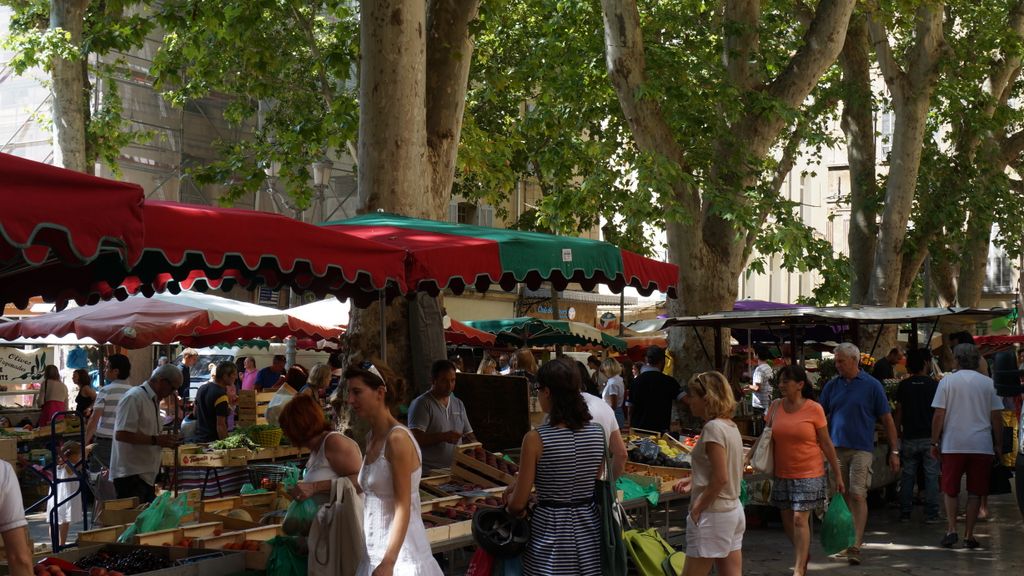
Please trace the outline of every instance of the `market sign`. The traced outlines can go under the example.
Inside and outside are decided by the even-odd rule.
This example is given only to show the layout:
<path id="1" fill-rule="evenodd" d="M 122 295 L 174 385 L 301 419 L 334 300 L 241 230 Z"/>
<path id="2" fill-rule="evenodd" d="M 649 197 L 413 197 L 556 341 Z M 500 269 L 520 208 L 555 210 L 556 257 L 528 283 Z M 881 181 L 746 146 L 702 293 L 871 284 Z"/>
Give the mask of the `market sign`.
<path id="1" fill-rule="evenodd" d="M 53 348 L 42 348 L 30 351 L 6 347 L 0 347 L 0 383 L 30 383 L 42 381 L 45 366 L 51 363 L 54 356 Z"/>

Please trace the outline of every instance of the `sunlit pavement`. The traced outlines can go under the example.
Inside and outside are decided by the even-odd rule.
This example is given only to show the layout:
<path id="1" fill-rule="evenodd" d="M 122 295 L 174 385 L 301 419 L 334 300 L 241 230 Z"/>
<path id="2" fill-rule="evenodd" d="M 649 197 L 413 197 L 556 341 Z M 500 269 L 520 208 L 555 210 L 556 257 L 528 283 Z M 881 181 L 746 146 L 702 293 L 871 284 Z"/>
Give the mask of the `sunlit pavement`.
<path id="1" fill-rule="evenodd" d="M 826 558 L 820 546 L 817 532 L 813 535 L 809 573 L 828 573 L 858 575 L 910 575 L 995 574 L 1024 575 L 1024 525 L 1012 494 L 990 497 L 990 520 L 978 524 L 975 533 L 982 547 L 972 551 L 963 547 L 963 521 L 957 522 L 961 541 L 952 549 L 942 548 L 939 543 L 946 531 L 946 524 L 924 525 L 921 507 L 915 509 L 913 522 L 898 523 L 898 509 L 889 507 L 874 508 L 870 512 L 860 566 L 850 566 L 847 562 Z M 767 528 L 747 530 L 744 540 L 744 575 L 786 575 L 792 573 L 792 547 L 778 523 Z M 816 523 L 815 530 L 821 526 Z"/>

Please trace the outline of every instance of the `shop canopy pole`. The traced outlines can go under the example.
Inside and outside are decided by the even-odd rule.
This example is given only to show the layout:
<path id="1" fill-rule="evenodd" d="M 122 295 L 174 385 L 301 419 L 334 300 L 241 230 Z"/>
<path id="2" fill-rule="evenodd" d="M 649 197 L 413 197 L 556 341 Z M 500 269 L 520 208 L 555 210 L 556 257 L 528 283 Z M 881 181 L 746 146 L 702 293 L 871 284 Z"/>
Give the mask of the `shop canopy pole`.
<path id="1" fill-rule="evenodd" d="M 386 365 L 387 361 L 387 346 L 386 342 L 387 338 L 386 317 L 385 287 L 379 291 L 379 310 L 380 332 L 380 358 Z"/>
<path id="2" fill-rule="evenodd" d="M 692 326 L 695 335 L 701 347 L 708 362 L 711 363 L 713 362 L 712 358 L 704 343 L 702 338 L 696 326 Z"/>
<path id="3" fill-rule="evenodd" d="M 917 349 L 919 345 L 918 338 L 918 324 L 916 321 L 911 323 L 911 332 L 908 338 L 908 344 L 910 349 Z"/>
<path id="4" fill-rule="evenodd" d="M 717 371 L 724 371 L 723 364 L 722 344 L 723 340 L 722 335 L 722 328 L 720 325 L 715 327 L 714 339 L 715 351 L 714 349 L 715 362 L 714 369 Z"/>
<path id="5" fill-rule="evenodd" d="M 790 343 L 791 347 L 790 352 L 790 359 L 792 365 L 797 365 L 797 333 L 795 324 L 790 324 Z"/>
<path id="6" fill-rule="evenodd" d="M 620 291 L 619 312 L 619 322 L 618 333 L 619 337 L 624 337 L 624 294 L 625 290 L 624 286 L 621 293 Z"/>

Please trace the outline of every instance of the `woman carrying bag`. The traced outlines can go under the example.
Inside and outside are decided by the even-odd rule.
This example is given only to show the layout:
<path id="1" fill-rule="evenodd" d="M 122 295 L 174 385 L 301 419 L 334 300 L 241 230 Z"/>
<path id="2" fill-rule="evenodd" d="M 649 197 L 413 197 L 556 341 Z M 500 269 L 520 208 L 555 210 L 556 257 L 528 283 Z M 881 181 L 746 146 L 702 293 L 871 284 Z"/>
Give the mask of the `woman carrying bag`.
<path id="1" fill-rule="evenodd" d="M 780 509 L 785 532 L 794 546 L 794 576 L 805 576 L 809 560 L 810 532 L 809 517 L 811 512 L 824 504 L 827 486 L 823 457 L 828 459 L 838 493 L 846 492 L 835 449 L 829 435 L 824 409 L 814 400 L 814 392 L 803 368 L 790 364 L 779 372 L 779 387 L 783 398 L 773 402 L 768 411 L 767 426 L 770 427 L 774 469 L 774 480 L 770 499 L 773 506 Z"/>

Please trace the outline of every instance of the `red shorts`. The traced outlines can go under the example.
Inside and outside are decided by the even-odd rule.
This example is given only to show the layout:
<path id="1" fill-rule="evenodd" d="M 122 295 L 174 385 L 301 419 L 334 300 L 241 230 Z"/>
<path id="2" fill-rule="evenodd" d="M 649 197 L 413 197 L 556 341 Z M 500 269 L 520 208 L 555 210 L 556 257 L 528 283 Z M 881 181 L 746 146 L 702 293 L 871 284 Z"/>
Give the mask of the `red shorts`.
<path id="1" fill-rule="evenodd" d="M 961 480 L 965 472 L 967 476 L 966 488 L 969 494 L 980 496 L 988 495 L 993 456 L 984 454 L 944 453 L 941 457 L 941 488 L 943 493 L 951 497 L 956 497 L 960 491 Z"/>

